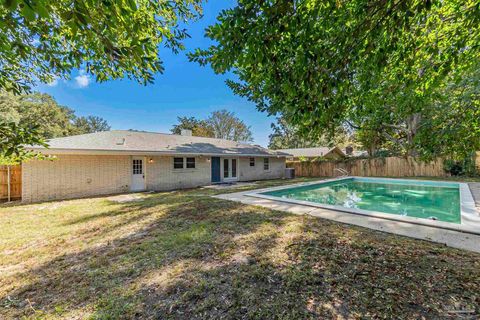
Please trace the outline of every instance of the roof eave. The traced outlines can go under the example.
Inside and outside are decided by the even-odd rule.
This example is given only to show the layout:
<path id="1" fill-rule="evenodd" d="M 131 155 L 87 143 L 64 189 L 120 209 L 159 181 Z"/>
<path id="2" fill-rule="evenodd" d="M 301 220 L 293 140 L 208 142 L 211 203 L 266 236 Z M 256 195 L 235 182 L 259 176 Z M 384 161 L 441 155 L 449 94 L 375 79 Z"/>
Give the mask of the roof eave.
<path id="1" fill-rule="evenodd" d="M 274 157 L 281 158 L 286 157 L 289 155 L 281 154 L 253 153 L 213 153 L 191 152 L 162 151 L 134 150 L 113 150 L 91 149 L 75 149 L 53 148 L 30 148 L 33 150 L 44 154 L 51 155 L 63 154 L 68 155 L 122 155 L 145 156 L 159 156 L 166 155 L 164 156 L 177 155 L 187 155 L 210 156 L 221 156 L 226 157 L 230 156 L 232 157 L 236 156 L 251 157 Z"/>

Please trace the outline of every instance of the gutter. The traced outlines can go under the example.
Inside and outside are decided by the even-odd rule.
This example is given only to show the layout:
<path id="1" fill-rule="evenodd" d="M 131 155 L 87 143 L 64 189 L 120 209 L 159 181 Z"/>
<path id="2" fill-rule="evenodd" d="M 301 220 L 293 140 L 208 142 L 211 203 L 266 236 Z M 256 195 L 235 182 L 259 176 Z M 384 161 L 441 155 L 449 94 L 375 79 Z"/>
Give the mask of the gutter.
<path id="1" fill-rule="evenodd" d="M 285 154 L 258 154 L 236 153 L 210 153 L 190 152 L 159 151 L 137 150 L 124 150 L 80 149 L 59 149 L 51 148 L 47 149 L 43 148 L 30 148 L 33 150 L 48 155 L 64 154 L 69 155 L 122 155 L 145 156 L 160 156 L 165 155 L 169 156 L 172 155 L 187 156 L 191 155 L 202 156 L 214 156 L 227 157 L 229 156 L 258 157 L 285 158 L 289 155 Z"/>

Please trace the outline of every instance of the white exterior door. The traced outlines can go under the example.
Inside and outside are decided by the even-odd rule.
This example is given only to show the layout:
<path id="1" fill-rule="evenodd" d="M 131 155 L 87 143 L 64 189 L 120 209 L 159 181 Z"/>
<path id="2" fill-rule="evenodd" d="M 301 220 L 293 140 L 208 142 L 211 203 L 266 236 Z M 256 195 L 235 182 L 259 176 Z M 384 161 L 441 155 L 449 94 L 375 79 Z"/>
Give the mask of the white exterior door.
<path id="1" fill-rule="evenodd" d="M 223 181 L 234 181 L 238 180 L 238 159 L 236 158 L 223 158 Z"/>
<path id="2" fill-rule="evenodd" d="M 131 191 L 141 191 L 145 190 L 145 177 L 144 158 L 137 157 L 139 158 L 132 158 L 132 178 Z"/>

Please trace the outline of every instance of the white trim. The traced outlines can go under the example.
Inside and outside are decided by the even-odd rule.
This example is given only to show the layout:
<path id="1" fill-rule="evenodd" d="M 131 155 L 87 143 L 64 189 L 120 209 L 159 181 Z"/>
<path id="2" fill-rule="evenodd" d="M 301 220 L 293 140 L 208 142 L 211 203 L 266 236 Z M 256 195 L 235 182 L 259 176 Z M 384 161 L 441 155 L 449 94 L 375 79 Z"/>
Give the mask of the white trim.
<path id="1" fill-rule="evenodd" d="M 370 179 L 390 181 L 400 181 L 421 183 L 422 182 L 445 183 L 459 185 L 460 199 L 461 223 L 457 224 L 436 220 L 430 220 L 426 219 L 367 210 L 352 208 L 347 208 L 340 206 L 316 203 L 302 200 L 288 199 L 261 194 L 261 193 L 311 185 L 337 181 L 346 180 L 354 178 L 369 179 L 368 177 L 349 176 L 340 178 L 329 179 L 310 182 L 256 190 L 253 192 L 244 194 L 247 196 L 288 203 L 298 204 L 311 207 L 323 208 L 338 211 L 361 215 L 390 220 L 404 222 L 438 228 L 480 235 L 480 216 L 476 209 L 473 197 L 467 183 L 443 181 L 421 180 L 381 178 L 377 178 L 371 177 Z"/>
<path id="2" fill-rule="evenodd" d="M 239 157 L 220 157 L 221 161 L 221 167 L 220 165 L 221 173 L 221 181 L 224 182 L 235 182 L 239 180 L 239 177 L 240 161 Z M 229 177 L 225 178 L 224 175 L 224 161 L 225 159 L 229 160 Z M 232 160 L 235 159 L 236 161 L 236 175 L 235 177 L 231 177 L 233 165 L 232 167 Z"/>
<path id="3" fill-rule="evenodd" d="M 196 172 L 194 171 L 198 170 L 198 159 L 201 157 L 193 155 L 188 155 L 190 156 L 172 156 L 171 159 L 171 167 L 173 171 L 173 173 Z M 175 168 L 174 165 L 174 159 L 177 158 L 182 158 L 183 160 L 183 168 Z M 187 168 L 187 158 L 194 158 L 195 160 L 195 168 Z"/>
<path id="4" fill-rule="evenodd" d="M 147 161 L 146 157 L 131 157 L 130 162 L 131 180 L 130 191 L 135 192 L 141 192 L 146 190 L 147 182 L 146 184 L 147 178 L 147 171 L 146 169 L 147 165 Z M 141 189 L 133 189 L 134 185 L 133 184 L 134 175 L 133 170 L 133 161 L 135 160 L 142 160 L 142 166 L 143 184 L 143 188 Z"/>
<path id="5" fill-rule="evenodd" d="M 263 171 L 264 172 L 270 172 L 271 170 L 271 163 L 269 158 L 267 157 L 262 157 L 262 165 L 261 163 Z M 265 169 L 265 159 L 269 160 L 268 161 L 268 169 Z"/>

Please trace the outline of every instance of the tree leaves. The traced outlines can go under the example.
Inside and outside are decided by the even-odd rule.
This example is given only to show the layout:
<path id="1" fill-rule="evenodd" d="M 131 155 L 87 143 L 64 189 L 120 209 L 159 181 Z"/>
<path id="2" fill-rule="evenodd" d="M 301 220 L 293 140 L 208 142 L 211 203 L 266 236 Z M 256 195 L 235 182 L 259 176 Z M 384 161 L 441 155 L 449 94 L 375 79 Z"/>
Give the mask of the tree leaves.
<path id="1" fill-rule="evenodd" d="M 47 147 L 47 145 L 38 132 L 37 127 L 31 126 L 20 126 L 13 122 L 6 122 L 0 121 L 0 164 L 17 164 L 28 159 L 37 157 L 41 159 L 42 155 L 27 149 L 29 145 L 39 145 Z"/>
<path id="2" fill-rule="evenodd" d="M 404 153 L 420 155 L 426 158 L 449 153 L 460 153 L 478 146 L 465 130 L 448 130 L 437 121 L 444 114 L 449 114 L 457 96 L 449 91 L 450 80 L 474 72 L 480 60 L 480 8 L 474 0 L 422 1 L 412 0 L 406 1 L 384 0 L 324 1 L 309 0 L 301 1 L 264 1 L 244 0 L 232 9 L 223 11 L 219 16 L 216 24 L 207 28 L 206 35 L 216 43 L 207 49 L 198 49 L 189 55 L 190 59 L 202 65 L 209 64 L 216 73 L 234 72 L 235 80 L 228 80 L 227 85 L 237 94 L 245 97 L 256 104 L 259 110 L 273 114 L 282 114 L 306 137 L 318 137 L 347 122 L 353 124 L 357 130 L 376 130 L 382 137 L 375 137 L 376 145 L 388 136 L 392 147 Z M 431 139 L 423 139 L 423 129 L 437 130 L 432 136 L 441 135 L 443 143 L 440 148 L 432 148 Z M 475 123 L 471 118 L 460 117 L 463 126 L 472 129 Z M 454 145 L 457 140 L 469 141 L 460 148 Z M 421 121 L 412 126 L 408 124 L 418 115 Z M 394 130 L 393 127 L 409 127 L 410 131 Z M 432 120 L 437 124 L 433 127 L 428 125 Z M 373 137 L 370 133 L 362 137 Z"/>
<path id="3" fill-rule="evenodd" d="M 159 46 L 163 45 L 175 52 L 183 49 L 182 40 L 187 37 L 186 29 L 179 29 L 178 22 L 197 18 L 201 12 L 201 0 L 154 1 L 148 0 L 104 1 L 76 0 L 39 0 L 35 1 L 23 0 L 1 0 L 0 5 L 0 89 L 16 93 L 28 92 L 37 81 L 48 82 L 53 78 L 68 78 L 72 69 L 88 66 L 85 70 L 99 81 L 128 77 L 142 84 L 153 83 L 154 73 L 163 73 L 163 63 L 159 56 Z"/>
<path id="4" fill-rule="evenodd" d="M 21 127 L 36 127 L 36 132 L 44 139 L 49 139 L 71 135 L 88 133 L 100 131 L 105 131 L 111 128 L 103 118 L 93 116 L 79 117 L 75 116 L 74 111 L 67 107 L 59 105 L 51 96 L 47 94 L 35 93 L 27 95 L 15 95 L 6 93 L 0 94 L 0 121 L 5 122 L 12 122 Z"/>
<path id="5" fill-rule="evenodd" d="M 244 142 L 249 142 L 253 141 L 253 136 L 249 126 L 248 126 L 232 112 L 229 112 L 225 110 L 214 111 L 206 120 L 197 119 L 194 117 L 177 117 L 178 124 L 174 125 L 171 131 L 174 134 L 181 134 L 182 129 L 192 130 L 193 136 L 209 137 Z"/>

